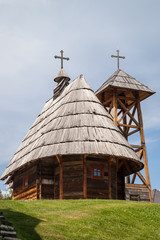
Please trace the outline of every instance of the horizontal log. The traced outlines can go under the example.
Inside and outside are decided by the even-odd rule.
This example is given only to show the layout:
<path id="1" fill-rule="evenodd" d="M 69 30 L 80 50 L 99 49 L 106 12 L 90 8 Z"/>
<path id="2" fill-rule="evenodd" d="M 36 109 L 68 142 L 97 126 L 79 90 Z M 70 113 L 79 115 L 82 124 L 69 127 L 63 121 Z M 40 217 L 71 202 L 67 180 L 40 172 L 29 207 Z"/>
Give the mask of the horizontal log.
<path id="1" fill-rule="evenodd" d="M 147 188 L 146 185 L 140 184 L 126 184 L 124 185 L 128 188 Z"/>
<path id="2" fill-rule="evenodd" d="M 120 124 L 120 123 L 117 125 L 122 126 L 131 128 L 135 128 L 139 129 L 139 126 L 132 125 L 124 124 Z"/>

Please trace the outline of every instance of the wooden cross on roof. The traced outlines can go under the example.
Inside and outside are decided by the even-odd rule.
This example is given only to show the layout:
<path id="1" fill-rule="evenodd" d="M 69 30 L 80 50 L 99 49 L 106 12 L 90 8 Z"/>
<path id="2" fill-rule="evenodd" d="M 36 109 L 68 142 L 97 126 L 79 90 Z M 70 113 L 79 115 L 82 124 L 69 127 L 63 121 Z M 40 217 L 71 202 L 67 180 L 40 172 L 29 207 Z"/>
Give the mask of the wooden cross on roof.
<path id="1" fill-rule="evenodd" d="M 61 56 L 54 55 L 56 56 L 53 57 L 61 59 L 61 69 L 63 69 L 63 60 L 67 60 L 68 62 L 69 58 L 63 57 L 63 52 L 65 51 L 61 50 L 60 53 L 61 51 Z"/>
<path id="2" fill-rule="evenodd" d="M 119 50 L 115 50 L 117 51 L 117 55 L 111 55 L 111 57 L 113 57 L 117 58 L 117 67 L 119 71 L 119 58 L 121 58 L 125 59 L 125 57 L 123 56 L 119 56 Z"/>

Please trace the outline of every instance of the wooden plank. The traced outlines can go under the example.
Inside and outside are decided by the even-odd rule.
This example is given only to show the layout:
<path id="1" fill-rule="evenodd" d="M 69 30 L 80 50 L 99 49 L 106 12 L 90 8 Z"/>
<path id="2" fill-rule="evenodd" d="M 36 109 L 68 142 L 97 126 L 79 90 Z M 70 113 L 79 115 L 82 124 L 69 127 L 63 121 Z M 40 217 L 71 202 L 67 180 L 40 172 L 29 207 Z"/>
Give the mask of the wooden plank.
<path id="1" fill-rule="evenodd" d="M 85 158 L 87 158 L 85 154 L 83 157 L 83 178 L 84 176 L 83 185 L 83 196 L 85 200 L 87 197 L 87 159 Z"/>

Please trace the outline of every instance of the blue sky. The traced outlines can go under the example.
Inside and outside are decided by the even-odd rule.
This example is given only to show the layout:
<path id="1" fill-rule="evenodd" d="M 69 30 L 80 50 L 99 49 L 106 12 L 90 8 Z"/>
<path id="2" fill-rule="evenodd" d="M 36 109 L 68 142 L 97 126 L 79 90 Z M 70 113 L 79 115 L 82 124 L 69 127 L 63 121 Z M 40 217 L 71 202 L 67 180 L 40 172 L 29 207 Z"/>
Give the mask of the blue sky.
<path id="1" fill-rule="evenodd" d="M 44 105 L 45 101 L 51 97 L 55 84 L 53 79 L 60 69 L 60 61 L 54 59 L 54 55 L 58 55 L 62 48 L 66 57 L 70 57 L 70 61 L 64 62 L 64 69 L 72 80 L 82 73 L 93 90 L 97 90 L 109 77 L 116 69 L 116 60 L 110 57 L 112 54 L 116 54 L 116 49 L 120 49 L 120 54 L 127 58 L 120 61 L 120 68 L 155 91 L 157 93 L 142 102 L 143 119 L 152 188 L 160 189 L 160 162 L 159 158 L 160 138 L 160 81 L 159 77 L 160 59 L 160 32 L 159 28 L 160 20 L 160 1 L 158 0 L 90 0 L 34 0 L 30 1 L 20 0 L 0 0 L 0 113 L 0 176 L 7 165 L 32 124 Z M 0 182 L 0 189 L 5 190 L 2 180 Z"/>

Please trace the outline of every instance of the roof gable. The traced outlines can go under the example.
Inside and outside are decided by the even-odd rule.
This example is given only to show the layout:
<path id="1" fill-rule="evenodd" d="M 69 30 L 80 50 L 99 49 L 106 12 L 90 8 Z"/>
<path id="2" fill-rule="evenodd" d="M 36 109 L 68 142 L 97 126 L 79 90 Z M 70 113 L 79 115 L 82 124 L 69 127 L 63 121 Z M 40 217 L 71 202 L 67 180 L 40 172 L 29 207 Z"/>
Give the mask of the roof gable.
<path id="1" fill-rule="evenodd" d="M 146 86 L 122 70 L 120 69 L 119 68 L 116 72 L 111 75 L 107 81 L 103 83 L 101 87 L 96 91 L 96 94 L 98 94 L 104 90 L 109 87 L 112 87 L 125 88 L 138 91 L 147 92 L 149 96 L 155 93 L 154 91 L 150 89 Z"/>

